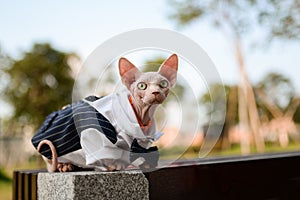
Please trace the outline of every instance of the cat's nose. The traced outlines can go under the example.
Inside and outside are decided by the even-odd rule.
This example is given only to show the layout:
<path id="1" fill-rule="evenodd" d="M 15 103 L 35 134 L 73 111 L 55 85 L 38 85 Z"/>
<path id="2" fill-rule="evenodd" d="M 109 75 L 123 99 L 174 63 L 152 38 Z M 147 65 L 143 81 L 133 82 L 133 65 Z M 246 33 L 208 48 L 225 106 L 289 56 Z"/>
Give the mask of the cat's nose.
<path id="1" fill-rule="evenodd" d="M 152 92 L 152 94 L 156 96 L 157 94 L 158 96 L 159 92 Z"/>

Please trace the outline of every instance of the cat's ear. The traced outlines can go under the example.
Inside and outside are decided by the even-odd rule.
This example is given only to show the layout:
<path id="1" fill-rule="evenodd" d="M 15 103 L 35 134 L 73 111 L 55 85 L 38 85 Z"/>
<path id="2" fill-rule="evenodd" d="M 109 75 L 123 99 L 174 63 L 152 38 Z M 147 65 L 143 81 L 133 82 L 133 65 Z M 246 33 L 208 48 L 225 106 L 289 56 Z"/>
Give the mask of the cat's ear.
<path id="1" fill-rule="evenodd" d="M 141 72 L 129 61 L 125 58 L 124 59 L 123 57 L 119 59 L 119 73 L 121 77 L 123 84 L 129 89 L 131 84 L 140 76 Z"/>
<path id="2" fill-rule="evenodd" d="M 163 76 L 167 78 L 171 85 L 171 88 L 176 82 L 178 66 L 178 58 L 176 54 L 172 54 L 169 58 L 165 60 L 163 64 L 161 65 L 158 72 Z"/>

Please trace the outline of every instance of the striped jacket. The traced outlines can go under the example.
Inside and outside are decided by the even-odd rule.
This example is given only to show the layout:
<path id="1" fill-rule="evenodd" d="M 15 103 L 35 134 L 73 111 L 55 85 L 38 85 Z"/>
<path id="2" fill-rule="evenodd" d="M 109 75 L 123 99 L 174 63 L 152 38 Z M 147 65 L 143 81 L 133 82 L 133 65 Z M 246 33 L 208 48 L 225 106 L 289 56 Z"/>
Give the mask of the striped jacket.
<path id="1" fill-rule="evenodd" d="M 72 104 L 61 110 L 51 113 L 46 119 L 31 141 L 36 149 L 40 141 L 46 139 L 51 141 L 56 148 L 58 156 L 59 162 L 70 162 L 78 166 L 87 167 L 103 165 L 103 159 L 121 160 L 126 163 L 130 163 L 139 157 L 144 157 L 147 161 L 153 165 L 157 164 L 158 156 L 157 147 L 150 147 L 153 141 L 157 139 L 155 133 L 155 124 L 151 125 L 148 133 L 144 134 L 139 126 L 133 110 L 128 100 L 128 92 L 122 92 L 113 94 L 100 98 L 92 96 Z M 49 146 L 43 145 L 40 151 L 41 154 L 49 159 L 52 157 Z"/>

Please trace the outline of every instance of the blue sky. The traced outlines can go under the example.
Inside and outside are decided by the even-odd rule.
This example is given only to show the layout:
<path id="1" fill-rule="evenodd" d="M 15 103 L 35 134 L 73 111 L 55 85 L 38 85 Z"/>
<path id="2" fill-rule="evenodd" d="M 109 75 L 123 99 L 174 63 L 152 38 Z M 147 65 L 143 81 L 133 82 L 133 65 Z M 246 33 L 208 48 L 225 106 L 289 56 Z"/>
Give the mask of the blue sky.
<path id="1" fill-rule="evenodd" d="M 111 37 L 126 31 L 141 28 L 163 28 L 178 31 L 187 36 L 199 44 L 204 49 L 214 62 L 221 76 L 225 83 L 235 83 L 239 80 L 237 67 L 229 44 L 224 36 L 217 30 L 204 21 L 199 22 L 180 30 L 176 29 L 175 23 L 167 18 L 170 11 L 167 1 L 160 0 L 144 1 L 137 0 L 117 1 L 113 0 L 109 1 L 101 1 L 97 0 L 85 1 L 60 1 L 56 0 L 50 1 L 39 1 L 35 0 L 21 1 L 16 0 L 6 1 L 0 0 L 1 5 L 0 10 L 0 49 L 15 58 L 19 57 L 21 52 L 29 50 L 31 46 L 34 42 L 49 42 L 55 47 L 63 51 L 71 51 L 80 55 L 83 60 L 98 46 L 103 42 Z M 300 80 L 298 77 L 300 73 L 300 53 L 300 47 L 299 42 L 276 41 L 267 47 L 261 48 L 247 48 L 244 50 L 246 59 L 246 66 L 250 81 L 255 83 L 259 80 L 267 73 L 273 71 L 281 73 L 289 77 L 295 85 L 299 94 L 300 88 Z M 261 43 L 259 36 L 254 36 L 249 43 L 253 43 L 257 44 Z"/>

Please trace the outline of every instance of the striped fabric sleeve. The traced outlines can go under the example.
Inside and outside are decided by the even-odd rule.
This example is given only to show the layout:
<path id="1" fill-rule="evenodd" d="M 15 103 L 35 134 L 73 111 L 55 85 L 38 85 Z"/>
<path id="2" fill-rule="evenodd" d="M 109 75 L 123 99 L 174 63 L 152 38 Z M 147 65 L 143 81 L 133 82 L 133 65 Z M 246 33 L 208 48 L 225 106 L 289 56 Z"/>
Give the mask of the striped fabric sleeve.
<path id="1" fill-rule="evenodd" d="M 58 156 L 61 156 L 80 149 L 82 148 L 80 142 L 81 132 L 87 129 L 91 128 L 95 129 L 104 134 L 107 139 L 112 143 L 116 143 L 117 139 L 117 135 L 115 130 L 111 123 L 100 113 L 88 103 L 84 101 L 79 101 L 68 106 L 61 110 L 54 112 L 47 116 L 44 122 L 32 139 L 32 143 L 36 149 L 41 141 L 46 139 L 51 141 L 54 145 L 56 149 Z M 49 147 L 45 145 L 41 147 L 40 153 L 49 159 L 51 159 L 52 155 Z M 96 98 L 90 98 L 86 100 L 94 99 Z"/>

